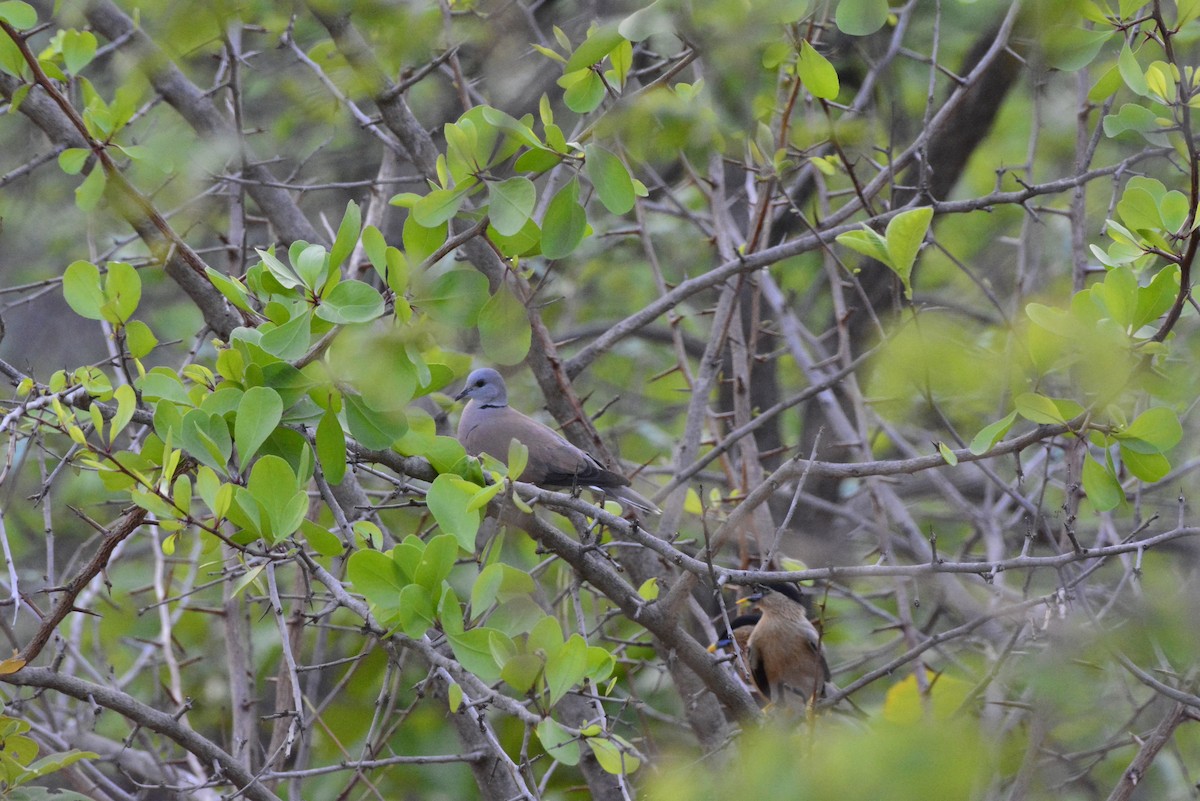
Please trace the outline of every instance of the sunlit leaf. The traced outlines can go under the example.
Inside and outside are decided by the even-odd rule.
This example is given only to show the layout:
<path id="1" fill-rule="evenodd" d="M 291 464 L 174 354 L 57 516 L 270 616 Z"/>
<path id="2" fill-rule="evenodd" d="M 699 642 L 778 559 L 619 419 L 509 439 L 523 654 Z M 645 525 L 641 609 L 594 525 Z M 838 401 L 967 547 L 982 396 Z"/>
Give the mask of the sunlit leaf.
<path id="1" fill-rule="evenodd" d="M 827 100 L 836 99 L 840 91 L 840 84 L 836 70 L 828 60 L 813 48 L 809 41 L 805 40 L 801 42 L 797 67 L 797 72 L 803 84 L 814 97 Z"/>
<path id="2" fill-rule="evenodd" d="M 835 16 L 835 22 L 839 30 L 846 34 L 853 36 L 865 36 L 873 33 L 881 28 L 887 20 L 889 9 L 887 0 L 840 0 L 837 5 Z"/>

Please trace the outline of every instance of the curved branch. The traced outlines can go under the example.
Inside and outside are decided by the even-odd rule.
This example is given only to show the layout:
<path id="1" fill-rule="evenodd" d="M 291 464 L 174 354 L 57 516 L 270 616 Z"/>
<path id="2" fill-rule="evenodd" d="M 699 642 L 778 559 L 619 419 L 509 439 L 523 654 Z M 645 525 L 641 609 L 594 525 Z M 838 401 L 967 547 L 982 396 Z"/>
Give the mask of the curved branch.
<path id="1" fill-rule="evenodd" d="M 136 507 L 129 510 L 106 532 L 96 553 L 62 589 L 62 593 L 49 617 L 45 619 L 20 655 L 26 665 L 37 657 L 57 627 L 75 607 L 74 602 L 77 597 L 98 574 L 107 567 L 115 548 L 140 526 L 148 514 L 144 508 Z M 22 673 L 34 668 L 22 668 Z"/>
<path id="2" fill-rule="evenodd" d="M 26 668 L 16 673 L 0 676 L 0 680 L 10 685 L 49 689 L 82 701 L 112 710 L 140 726 L 168 737 L 203 762 L 217 768 L 214 778 L 226 777 L 247 798 L 253 801 L 281 801 L 277 796 L 260 783 L 258 779 L 232 756 L 167 713 L 155 709 L 122 692 L 60 673 L 48 668 Z"/>

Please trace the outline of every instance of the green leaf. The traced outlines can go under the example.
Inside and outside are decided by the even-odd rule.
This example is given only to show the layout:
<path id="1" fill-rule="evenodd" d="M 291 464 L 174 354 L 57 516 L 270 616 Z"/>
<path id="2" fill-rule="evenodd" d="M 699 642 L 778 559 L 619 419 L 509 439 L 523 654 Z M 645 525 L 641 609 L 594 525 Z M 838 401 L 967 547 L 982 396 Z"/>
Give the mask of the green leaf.
<path id="1" fill-rule="evenodd" d="M 147 324 L 143 322 L 135 320 L 127 323 L 125 327 L 125 340 L 130 355 L 135 359 L 141 359 L 148 355 L 159 342 Z"/>
<path id="2" fill-rule="evenodd" d="M 70 175 L 76 175 L 81 172 L 87 160 L 91 155 L 90 149 L 84 148 L 67 148 L 58 155 L 58 163 L 63 172 Z"/>
<path id="3" fill-rule="evenodd" d="M 266 331 L 262 334 L 259 344 L 263 350 L 281 359 L 290 361 L 303 356 L 309 348 L 312 337 L 312 311 L 305 310 L 283 324 Z"/>
<path id="4" fill-rule="evenodd" d="M 621 43 L 625 40 L 619 31 L 617 25 L 599 27 L 592 31 L 587 38 L 571 55 L 563 69 L 564 74 L 588 68 L 599 62 Z"/>
<path id="5" fill-rule="evenodd" d="M 1117 92 L 1122 85 L 1122 81 L 1119 69 L 1114 65 L 1104 72 L 1098 80 L 1094 83 L 1087 96 L 1089 102 L 1099 105 Z"/>
<path id="6" fill-rule="evenodd" d="M 287 267 L 269 250 L 256 249 L 257 254 L 270 275 L 286 289 L 292 289 L 301 285 L 301 281 L 294 272 Z"/>
<path id="7" fill-rule="evenodd" d="M 414 582 L 425 588 L 432 594 L 438 591 L 453 569 L 459 550 L 458 543 L 455 537 L 446 533 L 435 536 L 428 542 L 413 572 Z"/>
<path id="8" fill-rule="evenodd" d="M 111 420 L 108 441 L 112 443 L 133 417 L 137 405 L 136 396 L 131 386 L 124 384 L 115 389 L 113 397 L 117 404 L 117 411 Z"/>
<path id="9" fill-rule="evenodd" d="M 523 473 L 528 463 L 529 453 L 528 446 L 516 439 L 512 439 L 509 444 L 506 462 L 509 477 L 519 478 Z"/>
<path id="10" fill-rule="evenodd" d="M 151 513 L 160 521 L 175 519 L 176 513 L 172 506 L 159 496 L 142 488 L 136 488 L 130 495 L 130 500 L 136 505 Z"/>
<path id="11" fill-rule="evenodd" d="M 541 240 L 542 236 L 540 228 L 533 219 L 528 219 L 520 232 L 508 237 L 503 236 L 490 225 L 486 234 L 490 242 L 507 258 L 532 256 L 541 254 Z"/>
<path id="12" fill-rule="evenodd" d="M 673 29 L 673 24 L 666 0 L 656 0 L 626 17 L 618 26 L 619 33 L 631 42 L 641 42 L 653 35 L 671 33 Z"/>
<path id="13" fill-rule="evenodd" d="M 168 400 L 174 403 L 190 407 L 193 405 L 179 377 L 168 368 L 159 367 L 152 370 L 140 379 L 137 384 L 145 400 L 150 401 Z M 159 430 L 160 436 L 165 436 L 165 432 Z M 156 428 L 158 424 L 156 412 Z"/>
<path id="14" fill-rule="evenodd" d="M 1002 419 L 992 423 L 985 427 L 975 436 L 970 445 L 970 451 L 977 456 L 986 452 L 996 445 L 1010 430 L 1017 417 L 1018 412 L 1014 411 Z"/>
<path id="15" fill-rule="evenodd" d="M 1154 134 L 1161 130 L 1157 115 L 1153 110 L 1137 104 L 1124 104 L 1117 114 L 1106 115 L 1103 120 L 1103 128 L 1107 137 L 1112 138 L 1128 131 L 1134 131 L 1144 134 Z M 1145 136 L 1149 141 L 1157 143 L 1164 141 L 1161 136 Z"/>
<path id="16" fill-rule="evenodd" d="M 530 654 L 516 654 L 505 658 L 501 672 L 501 679 L 522 695 L 529 693 L 542 675 L 544 668 L 544 662 L 540 657 Z"/>
<path id="17" fill-rule="evenodd" d="M 1177 98 L 1177 90 L 1173 70 L 1163 62 L 1155 61 L 1145 71 L 1145 79 L 1149 95 L 1155 100 L 1168 104 L 1174 103 Z"/>
<path id="18" fill-rule="evenodd" d="M 951 448 L 943 442 L 938 442 L 937 446 L 940 454 L 948 465 L 955 466 L 958 464 L 958 458 Z"/>
<path id="19" fill-rule="evenodd" d="M 264 455 L 253 465 L 246 488 L 264 513 L 270 529 L 264 532 L 272 543 L 276 543 L 298 530 L 308 508 L 307 497 L 290 465 L 282 458 L 272 455 Z"/>
<path id="20" fill-rule="evenodd" d="M 814 97 L 829 100 L 836 99 L 840 91 L 840 83 L 836 70 L 829 61 L 813 48 L 807 40 L 802 40 L 797 65 L 798 76 L 804 85 Z"/>
<path id="21" fill-rule="evenodd" d="M 339 485 L 344 478 L 346 470 L 346 448 L 344 435 L 336 414 L 331 411 L 326 411 L 318 424 L 315 435 L 316 452 L 326 480 L 332 485 Z"/>
<path id="22" fill-rule="evenodd" d="M 530 348 L 532 331 L 526 308 L 507 287 L 502 285 L 480 310 L 477 321 L 482 349 L 491 362 L 502 365 L 517 364 L 524 359 Z"/>
<path id="23" fill-rule="evenodd" d="M 615 775 L 622 775 L 632 773 L 640 767 L 640 761 L 635 757 L 626 753 L 610 740 L 597 737 L 591 737 L 586 740 L 601 767 L 605 772 Z M 850 0 L 842 0 L 843 4 Z"/>
<path id="24" fill-rule="evenodd" d="M 206 267 L 205 271 L 209 280 L 218 291 L 237 308 L 246 312 L 252 312 L 248 299 L 248 291 L 241 281 L 223 274 L 210 267 Z"/>
<path id="25" fill-rule="evenodd" d="M 103 194 L 106 184 L 106 175 L 101 165 L 97 163 L 79 187 L 75 191 L 75 201 L 78 208 L 83 211 L 90 211 L 96 208 Z"/>
<path id="26" fill-rule="evenodd" d="M 479 574 L 472 587 L 470 602 L 472 613 L 477 616 L 488 609 L 494 602 L 504 577 L 504 568 L 507 566 L 500 563 L 494 563 L 485 567 Z"/>
<path id="27" fill-rule="evenodd" d="M 315 312 L 317 317 L 336 324 L 345 324 L 369 322 L 381 316 L 384 311 L 384 302 L 378 291 L 366 283 L 355 280 L 345 280 L 338 283 L 321 301 Z"/>
<path id="28" fill-rule="evenodd" d="M 835 22 L 839 30 L 848 35 L 855 36 L 865 36 L 873 33 L 881 28 L 887 20 L 889 12 L 888 0 L 839 0 L 835 15 Z"/>
<path id="29" fill-rule="evenodd" d="M 1139 64 L 1128 43 L 1125 43 L 1117 61 L 1118 70 L 1127 87 L 1136 94 L 1143 96 L 1149 95 L 1145 74 Z"/>
<path id="30" fill-rule="evenodd" d="M 1154 407 L 1143 412 L 1126 428 L 1115 435 L 1122 447 L 1135 452 L 1145 454 L 1163 453 L 1177 445 L 1182 437 L 1183 431 L 1177 415 L 1173 410 L 1165 407 Z"/>
<path id="31" fill-rule="evenodd" d="M 455 656 L 462 666 L 489 684 L 500 680 L 501 669 L 493 657 L 490 642 L 493 637 L 508 639 L 501 631 L 488 628 L 476 628 L 456 634 L 447 633 L 447 637 Z"/>
<path id="32" fill-rule="evenodd" d="M 1047 424 L 1051 425 L 1064 424 L 1066 421 L 1053 401 L 1048 397 L 1035 393 L 1026 393 L 1017 397 L 1014 402 L 1016 412 L 1026 419 L 1038 424 Z"/>
<path id="33" fill-rule="evenodd" d="M 464 698 L 464 693 L 460 685 L 456 683 L 450 683 L 447 689 L 447 698 L 449 711 L 453 714 L 458 712 Z"/>
<path id="34" fill-rule="evenodd" d="M 480 514 L 478 509 L 469 509 L 468 504 L 481 487 L 449 473 L 437 477 L 431 485 L 426 496 L 427 505 L 442 531 L 452 535 L 456 538 L 460 547 L 467 552 L 475 552 L 475 538 L 480 522 Z"/>
<path id="35" fill-rule="evenodd" d="M 536 52 L 561 64 L 566 64 L 566 58 L 557 52 L 547 47 L 534 43 L 530 44 Z"/>
<path id="36" fill-rule="evenodd" d="M 481 112 L 484 120 L 510 136 L 522 145 L 531 148 L 542 148 L 542 142 L 529 126 L 498 109 L 488 106 L 483 106 Z"/>
<path id="37" fill-rule="evenodd" d="M 501 235 L 510 236 L 519 232 L 530 218 L 536 202 L 536 191 L 532 182 L 526 178 L 518 176 L 498 182 L 488 183 L 489 196 L 488 213 L 491 224 Z"/>
<path id="38" fill-rule="evenodd" d="M 608 54 L 613 70 L 604 74 L 610 82 L 615 82 L 619 88 L 624 88 L 632 65 L 633 57 L 633 44 L 628 41 L 622 41 Z"/>
<path id="39" fill-rule="evenodd" d="M 104 284 L 105 303 L 100 312 L 106 320 L 115 325 L 123 325 L 133 314 L 141 300 L 141 280 L 137 272 L 131 265 L 121 262 L 109 262 L 106 269 Z"/>
<path id="40" fill-rule="evenodd" d="M 610 213 L 618 215 L 626 214 L 633 208 L 636 197 L 632 180 L 628 170 L 620 159 L 612 152 L 598 145 L 593 144 L 585 147 L 585 168 L 601 202 Z"/>
<path id="41" fill-rule="evenodd" d="M 887 248 L 886 240 L 875 231 L 864 226 L 864 229 L 846 232 L 835 237 L 837 242 L 863 255 L 876 260 L 890 267 L 890 255 Z"/>
<path id="42" fill-rule="evenodd" d="M 1147 286 L 1139 288 L 1137 294 L 1137 305 L 1133 315 L 1131 326 L 1136 330 L 1155 321 L 1170 309 L 1178 294 L 1180 286 L 1180 267 L 1174 264 L 1165 267 L 1157 273 Z"/>
<path id="43" fill-rule="evenodd" d="M 542 252 L 545 257 L 551 259 L 563 258 L 573 252 L 583 239 L 587 224 L 585 211 L 578 201 L 579 187 L 578 179 L 573 178 L 560 189 L 551 200 L 542 222 Z"/>
<path id="44" fill-rule="evenodd" d="M 1120 266 L 1109 270 L 1103 282 L 1092 286 L 1090 292 L 1095 303 L 1113 321 L 1124 329 L 1130 326 L 1135 313 L 1138 299 L 1138 289 L 1137 280 L 1129 266 Z"/>
<path id="45" fill-rule="evenodd" d="M 97 40 L 94 34 L 89 31 L 68 30 L 63 32 L 62 43 L 62 51 L 65 65 L 69 73 L 78 74 L 95 56 L 97 49 Z"/>
<path id="46" fill-rule="evenodd" d="M 1200 16 L 1200 0 L 1179 0 L 1175 3 L 1177 15 L 1175 22 L 1175 28 L 1177 29 L 1192 20 Z"/>
<path id="47" fill-rule="evenodd" d="M 547 653 L 545 677 L 550 697 L 550 704 L 554 705 L 571 689 L 584 678 L 587 668 L 587 644 L 580 635 L 574 634 L 559 648 Z"/>
<path id="48" fill-rule="evenodd" d="M 179 519 L 186 519 L 190 513 L 191 508 L 192 490 L 191 482 L 188 476 L 184 475 L 180 475 L 176 477 L 172 490 L 172 501 L 178 512 Z"/>
<path id="49" fill-rule="evenodd" d="M 1167 232 L 1172 233 L 1178 233 L 1187 222 L 1190 211 L 1190 206 L 1186 195 L 1176 190 L 1170 190 L 1161 197 L 1158 203 L 1161 220 Z"/>
<path id="50" fill-rule="evenodd" d="M 1133 231 L 1158 229 L 1162 227 L 1162 219 L 1159 211 L 1157 199 L 1145 187 L 1131 184 L 1123 192 L 1121 199 L 1116 208 L 1117 213 L 1128 228 Z"/>
<path id="51" fill-rule="evenodd" d="M 1082 484 L 1088 498 L 1096 509 L 1101 512 L 1110 511 L 1118 506 L 1124 499 L 1124 492 L 1112 471 L 1106 466 L 1102 465 L 1089 455 L 1084 462 L 1082 473 Z"/>
<path id="52" fill-rule="evenodd" d="M 417 584 L 409 584 L 401 590 L 399 598 L 399 609 L 397 621 L 406 635 L 413 638 L 418 638 L 424 635 L 436 622 L 436 611 L 432 596 L 426 588 Z"/>
<path id="53" fill-rule="evenodd" d="M 386 257 L 387 244 L 381 232 L 374 226 L 368 225 L 362 232 L 361 240 L 364 252 L 378 274 L 384 276 L 387 268 Z"/>
<path id="54" fill-rule="evenodd" d="M 1167 458 L 1160 453 L 1154 453 L 1146 454 L 1133 451 L 1127 448 L 1122 444 L 1120 451 L 1121 459 L 1129 473 L 1143 481 L 1150 482 L 1160 481 L 1169 474 L 1171 466 Z"/>
<path id="55" fill-rule="evenodd" d="M 200 497 L 217 518 L 223 514 L 217 510 L 217 493 L 221 489 L 222 483 L 214 471 L 206 466 L 202 466 L 197 469 L 195 486 Z"/>
<path id="56" fill-rule="evenodd" d="M 568 73 L 559 80 L 559 84 L 564 87 L 563 100 L 567 107 L 578 114 L 586 114 L 596 109 L 601 103 L 605 96 L 605 85 L 599 75 L 589 69 L 585 69 L 572 73 Z"/>
<path id="57" fill-rule="evenodd" d="M 499 483 L 494 483 L 481 489 L 473 495 L 465 508 L 469 511 L 481 509 L 489 503 L 497 495 L 504 489 L 503 485 Z"/>
<path id="58" fill-rule="evenodd" d="M 1113 37 L 1116 31 L 1113 26 L 1107 25 L 1099 30 L 1089 30 L 1074 26 L 1056 26 L 1046 32 L 1042 40 L 1046 46 L 1049 65 L 1059 70 L 1073 72 L 1086 66 L 1093 61 L 1103 45 Z"/>
<path id="59" fill-rule="evenodd" d="M 358 240 L 361 227 L 361 212 L 356 202 L 350 201 L 347 206 L 332 247 L 329 253 L 330 269 L 338 269 L 352 252 Z"/>
<path id="60" fill-rule="evenodd" d="M 466 195 L 458 189 L 436 189 L 431 191 L 419 201 L 412 209 L 411 213 L 419 224 L 426 228 L 431 228 L 445 223 L 457 213 Z"/>
<path id="61" fill-rule="evenodd" d="M 514 170 L 520 172 L 543 173 L 558 165 L 562 160 L 562 156 L 555 152 L 545 149 L 527 150 L 514 162 Z"/>
<path id="62" fill-rule="evenodd" d="M 301 280 L 304 286 L 315 291 L 325 284 L 326 277 L 330 268 L 329 256 L 325 248 L 318 244 L 311 244 L 301 248 L 292 258 L 292 267 Z"/>
<path id="63" fill-rule="evenodd" d="M 890 265 L 900 278 L 906 289 L 906 297 L 912 298 L 911 274 L 914 263 L 929 227 L 933 212 L 932 207 L 921 207 L 900 213 L 888 223 L 886 230 L 886 245 L 890 258 Z"/>
<path id="64" fill-rule="evenodd" d="M 421 264 L 429 258 L 446 242 L 448 234 L 448 222 L 443 222 L 438 225 L 426 227 L 418 222 L 415 215 L 410 213 L 405 222 L 402 234 L 402 240 L 409 263 L 415 265 Z"/>
<path id="65" fill-rule="evenodd" d="M 643 582 L 638 589 L 638 595 L 646 601 L 653 601 L 658 598 L 660 591 L 658 581 L 658 577 L 651 577 Z"/>
<path id="66" fill-rule="evenodd" d="M 573 766 L 579 763 L 580 752 L 578 738 L 572 735 L 552 718 L 546 717 L 539 722 L 536 728 L 538 738 L 546 752 L 551 758 L 566 765 Z"/>
<path id="67" fill-rule="evenodd" d="M 330 557 L 339 556 L 344 553 L 345 548 L 341 540 L 333 532 L 305 518 L 301 523 L 300 530 L 309 546 L 320 555 Z"/>
<path id="68" fill-rule="evenodd" d="M 405 433 L 407 426 L 402 417 L 382 413 L 369 407 L 361 396 L 346 392 L 343 397 L 346 419 L 351 435 L 365 447 L 374 450 L 386 450 Z"/>
<path id="69" fill-rule="evenodd" d="M 102 320 L 101 309 L 107 300 L 101 287 L 99 269 L 94 265 L 85 261 L 74 261 L 66 270 L 63 277 L 63 291 L 65 299 L 70 306 L 79 316 L 94 320 Z"/>
<path id="70" fill-rule="evenodd" d="M 222 417 L 195 408 L 183 417 L 180 433 L 181 444 L 193 457 L 220 473 L 226 473 L 228 462 L 232 453 L 233 442 L 226 423 Z"/>
<path id="71" fill-rule="evenodd" d="M 556 618 L 547 615 L 537 622 L 530 631 L 527 640 L 527 648 L 532 654 L 540 651 L 547 655 L 560 648 L 564 642 L 561 626 Z"/>
<path id="72" fill-rule="evenodd" d="M 480 310 L 489 298 L 487 278 L 477 271 L 456 269 L 442 274 L 426 292 L 412 299 L 412 304 L 436 320 L 455 327 L 467 328 L 475 325 Z"/>
<path id="73" fill-rule="evenodd" d="M 587 650 L 587 668 L 586 677 L 596 683 L 606 680 L 612 673 L 616 665 L 616 661 L 612 654 L 602 647 L 596 646 L 589 646 Z"/>
<path id="74" fill-rule="evenodd" d="M 265 387 L 252 387 L 243 394 L 238 405 L 234 426 L 234 439 L 239 455 L 239 461 L 243 469 L 248 465 L 262 444 L 282 420 L 283 405 L 279 393 Z"/>
<path id="75" fill-rule="evenodd" d="M 0 18 L 19 31 L 31 28 L 37 24 L 37 13 L 33 6 L 17 0 L 6 0 L 0 3 Z"/>
<path id="76" fill-rule="evenodd" d="M 52 753 L 34 762 L 27 767 L 29 771 L 40 778 L 61 770 L 82 760 L 100 758 L 98 753 L 72 749 L 67 751 Z M 38 787 L 25 787 L 14 791 L 10 790 L 8 797 L 11 801 L 92 801 L 87 796 L 59 788 L 54 790 Z"/>
<path id="77" fill-rule="evenodd" d="M 401 594 L 409 585 L 396 562 L 388 555 L 372 550 L 358 550 L 351 554 L 347 563 L 347 574 L 355 590 L 364 596 L 384 625 L 388 625 L 393 622 L 401 607 Z"/>

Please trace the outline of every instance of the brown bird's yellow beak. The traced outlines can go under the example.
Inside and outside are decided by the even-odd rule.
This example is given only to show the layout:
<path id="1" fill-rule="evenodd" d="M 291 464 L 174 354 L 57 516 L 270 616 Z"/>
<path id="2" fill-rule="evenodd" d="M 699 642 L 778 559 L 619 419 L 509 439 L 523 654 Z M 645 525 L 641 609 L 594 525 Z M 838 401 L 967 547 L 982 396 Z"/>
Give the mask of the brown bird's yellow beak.
<path id="1" fill-rule="evenodd" d="M 759 592 L 740 598 L 735 601 L 735 605 L 739 606 L 746 605 L 751 605 L 756 603 L 762 599 L 762 593 Z"/>

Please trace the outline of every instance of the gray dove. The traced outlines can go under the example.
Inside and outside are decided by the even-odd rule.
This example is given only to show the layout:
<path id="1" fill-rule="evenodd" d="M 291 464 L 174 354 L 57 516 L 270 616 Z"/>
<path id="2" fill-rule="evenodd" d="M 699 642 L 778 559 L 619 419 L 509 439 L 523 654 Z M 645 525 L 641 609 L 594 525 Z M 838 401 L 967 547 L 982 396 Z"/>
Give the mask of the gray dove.
<path id="1" fill-rule="evenodd" d="M 569 488 L 584 487 L 617 500 L 624 506 L 655 514 L 660 511 L 653 503 L 629 488 L 629 479 L 604 467 L 592 455 L 577 447 L 548 427 L 508 406 L 506 385 L 501 375 L 492 368 L 478 368 L 469 375 L 465 386 L 454 400 L 469 399 L 461 416 L 456 437 L 471 456 L 486 453 L 503 462 L 507 460 L 510 442 L 515 439 L 527 446 L 529 452 L 528 463 L 518 479 L 547 488 Z"/>

